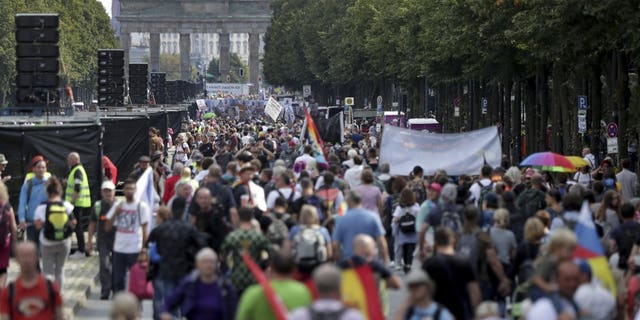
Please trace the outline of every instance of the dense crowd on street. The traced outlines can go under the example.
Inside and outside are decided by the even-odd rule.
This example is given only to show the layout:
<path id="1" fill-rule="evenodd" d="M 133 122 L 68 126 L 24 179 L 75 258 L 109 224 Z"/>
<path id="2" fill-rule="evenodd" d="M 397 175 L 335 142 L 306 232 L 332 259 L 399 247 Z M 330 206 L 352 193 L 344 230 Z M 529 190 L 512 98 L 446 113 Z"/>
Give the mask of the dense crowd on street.
<path id="1" fill-rule="evenodd" d="M 638 181 L 629 160 L 598 159 L 586 148 L 582 156 L 588 164 L 577 173 L 551 173 L 531 168 L 520 168 L 504 159 L 500 167 L 483 166 L 478 172 L 455 177 L 440 169 L 428 177 L 420 165 L 402 175 L 390 175 L 394 163 L 379 163 L 379 134 L 365 124 L 346 132 L 343 144 L 326 144 L 322 153 L 306 140 L 300 121 L 287 125 L 252 119 L 214 117 L 208 120 L 195 120 L 178 132 L 170 130 L 164 138 L 156 128 L 149 129 L 149 153 L 141 155 L 135 168 L 117 168 L 106 158 L 100 196 L 91 195 L 88 176 L 79 154 L 69 149 L 66 172 L 48 172 L 48 159 L 34 155 L 21 188 L 18 203 L 10 204 L 5 182 L 14 178 L 1 174 L 10 163 L 0 153 L 0 286 L 0 319 L 61 319 L 65 261 L 98 255 L 101 300 L 113 299 L 113 319 L 137 319 L 143 300 L 153 300 L 153 319 L 280 319 L 271 297 L 287 309 L 289 319 L 535 319 L 636 319 L 640 305 L 640 200 L 637 196 Z M 573 258 L 581 240 L 575 234 L 583 210 L 589 210 L 587 225 L 594 226 L 615 281 L 615 292 L 595 276 L 599 271 L 586 261 Z M 136 198 L 141 179 L 151 174 L 158 197 L 149 203 Z M 409 295 L 399 307 L 389 308 L 387 290 L 407 289 Z M 11 253 L 21 270 L 15 281 L 8 283 L 7 272 Z M 376 302 L 359 300 L 353 286 L 375 291 Z M 126 180 L 118 181 L 118 172 L 125 172 Z M 266 281 L 255 275 L 264 272 Z"/>

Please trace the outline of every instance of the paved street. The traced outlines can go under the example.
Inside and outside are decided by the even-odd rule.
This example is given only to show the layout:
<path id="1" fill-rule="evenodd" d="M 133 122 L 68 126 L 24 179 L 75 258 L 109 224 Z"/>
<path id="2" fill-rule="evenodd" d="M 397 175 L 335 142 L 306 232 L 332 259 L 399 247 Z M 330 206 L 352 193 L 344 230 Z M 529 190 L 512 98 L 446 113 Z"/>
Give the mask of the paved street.
<path id="1" fill-rule="evenodd" d="M 93 288 L 90 296 L 84 308 L 79 309 L 74 319 L 79 320 L 90 320 L 105 319 L 109 314 L 111 306 L 111 301 L 103 301 L 99 299 L 99 285 Z M 389 296 L 389 301 L 392 312 L 403 302 L 406 296 L 406 292 L 403 289 L 398 291 L 390 291 Z M 152 319 L 152 305 L 150 301 L 145 301 L 143 304 L 143 309 L 142 320 L 147 320 Z"/>

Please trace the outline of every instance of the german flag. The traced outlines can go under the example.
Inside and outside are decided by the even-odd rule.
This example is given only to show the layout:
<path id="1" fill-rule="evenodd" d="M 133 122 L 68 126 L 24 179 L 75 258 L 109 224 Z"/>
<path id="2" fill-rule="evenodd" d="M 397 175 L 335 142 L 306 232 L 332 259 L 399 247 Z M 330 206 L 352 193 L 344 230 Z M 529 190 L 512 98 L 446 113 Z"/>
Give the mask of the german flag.
<path id="1" fill-rule="evenodd" d="M 343 300 L 345 304 L 358 309 L 362 312 L 366 319 L 373 320 L 385 320 L 379 292 L 378 283 L 371 267 L 367 264 L 343 270 L 342 275 L 341 291 Z"/>

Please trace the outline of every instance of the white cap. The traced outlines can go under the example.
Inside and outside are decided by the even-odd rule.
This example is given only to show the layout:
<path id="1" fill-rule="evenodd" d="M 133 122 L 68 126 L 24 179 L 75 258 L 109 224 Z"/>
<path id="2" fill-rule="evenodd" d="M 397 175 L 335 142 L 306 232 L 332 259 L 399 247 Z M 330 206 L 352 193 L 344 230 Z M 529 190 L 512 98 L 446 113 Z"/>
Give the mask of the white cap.
<path id="1" fill-rule="evenodd" d="M 115 190 L 115 186 L 113 182 L 109 180 L 102 182 L 101 190 L 102 189 L 104 189 Z"/>

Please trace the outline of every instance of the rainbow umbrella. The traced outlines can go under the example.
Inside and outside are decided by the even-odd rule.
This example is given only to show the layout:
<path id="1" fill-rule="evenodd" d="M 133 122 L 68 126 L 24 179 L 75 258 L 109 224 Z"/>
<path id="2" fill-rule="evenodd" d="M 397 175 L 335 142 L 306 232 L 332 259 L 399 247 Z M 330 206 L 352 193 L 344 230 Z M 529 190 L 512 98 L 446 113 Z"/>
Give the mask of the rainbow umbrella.
<path id="1" fill-rule="evenodd" d="M 519 166 L 529 166 L 537 168 L 544 171 L 559 172 L 572 172 L 576 171 L 576 167 L 565 157 L 562 155 L 551 152 L 538 152 L 530 155 L 521 162 Z"/>
<path id="2" fill-rule="evenodd" d="M 580 168 L 584 167 L 589 166 L 589 163 L 584 158 L 576 156 L 566 156 L 567 160 L 569 160 L 576 168 Z"/>

